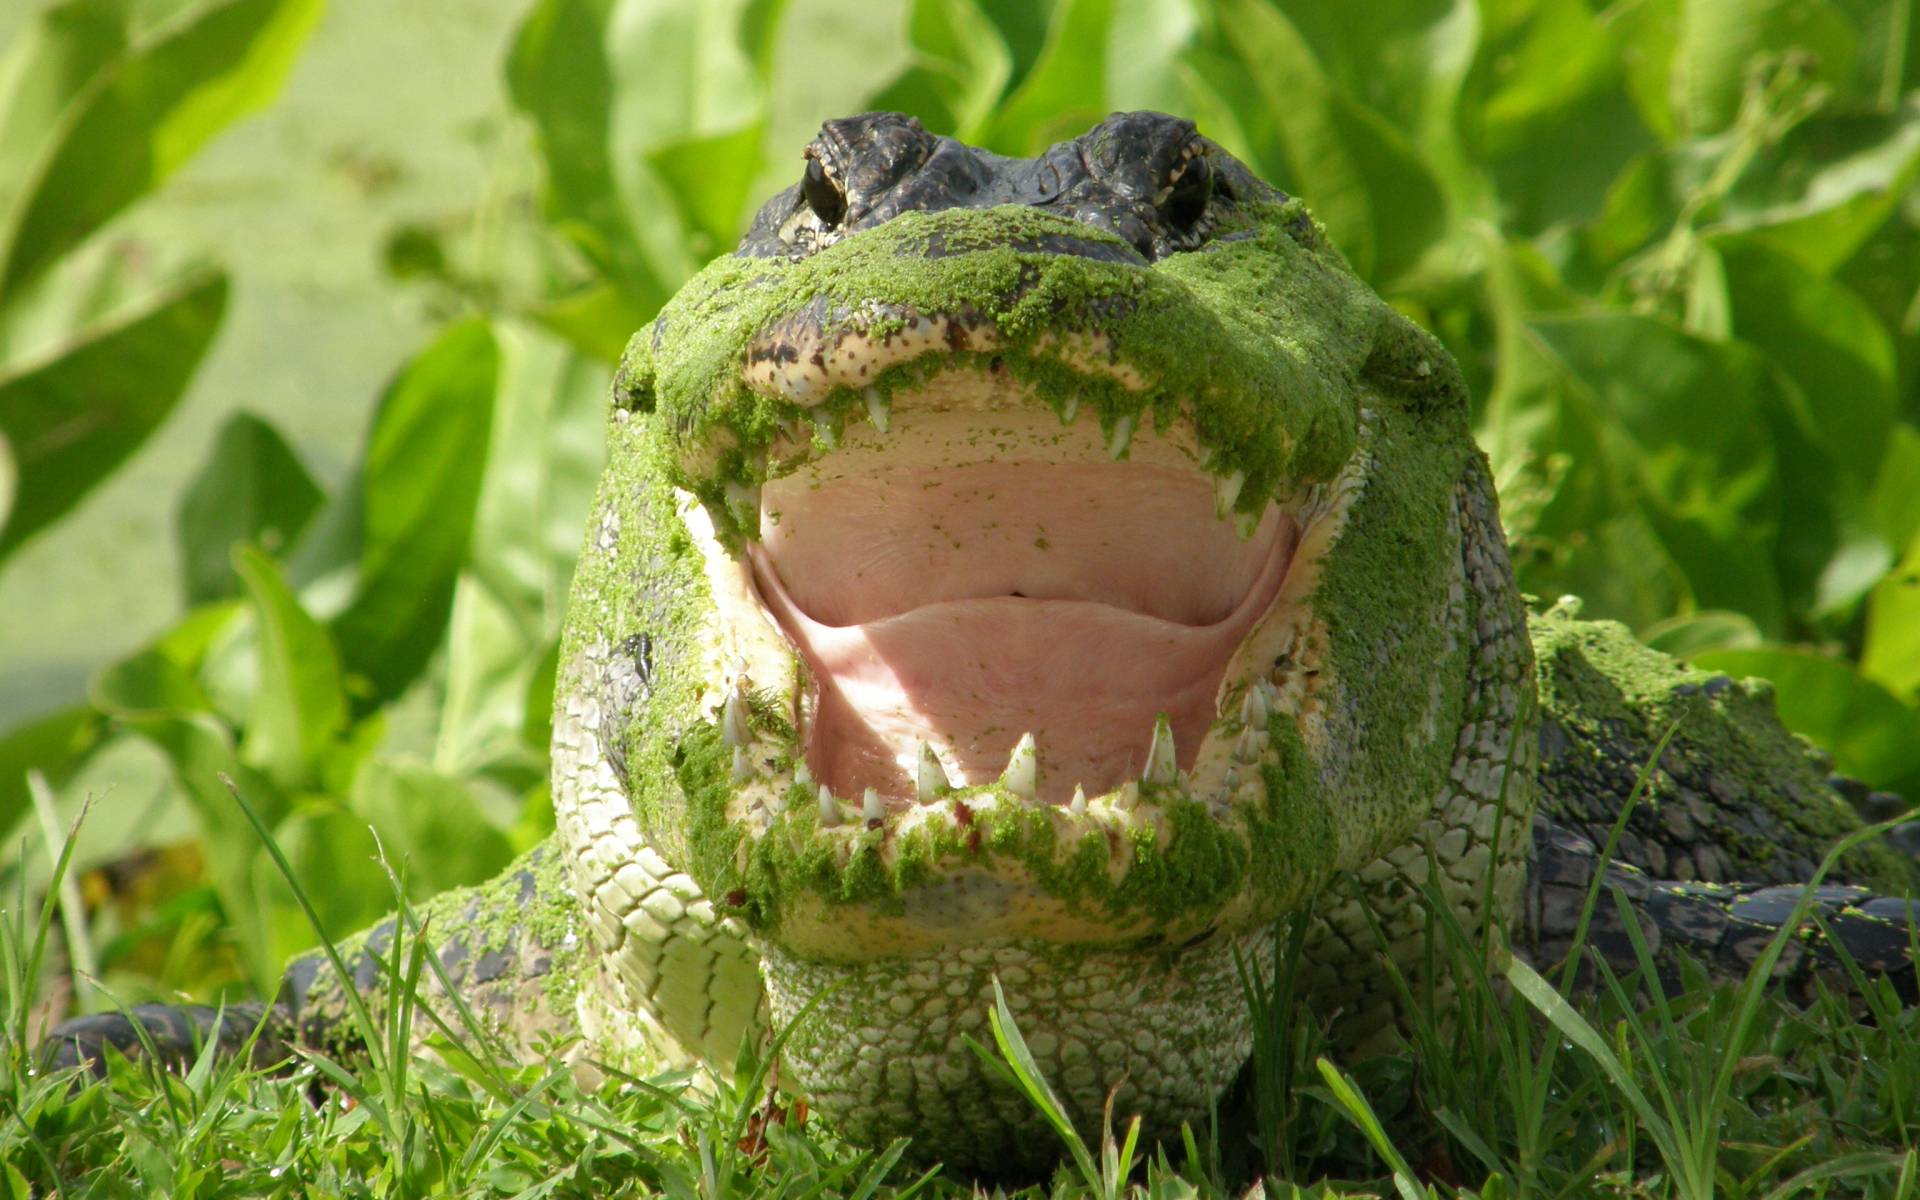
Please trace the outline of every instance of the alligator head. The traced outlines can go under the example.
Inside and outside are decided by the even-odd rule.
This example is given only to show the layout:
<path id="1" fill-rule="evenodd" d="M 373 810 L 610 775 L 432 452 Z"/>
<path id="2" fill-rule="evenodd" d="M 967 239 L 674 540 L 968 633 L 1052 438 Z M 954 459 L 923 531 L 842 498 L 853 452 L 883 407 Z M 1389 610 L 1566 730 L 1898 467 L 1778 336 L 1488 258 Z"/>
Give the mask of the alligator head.
<path id="1" fill-rule="evenodd" d="M 592 695 L 596 733 L 644 838 L 691 877 L 757 950 L 776 1021 L 813 1009 L 787 1046 L 788 1075 L 856 1137 L 915 1132 L 924 1152 L 975 1160 L 1034 1118 L 966 1053 L 999 978 L 1037 1056 L 1079 1119 L 1095 1118 L 1110 1086 L 1161 1126 L 1201 1116 L 1246 1056 L 1251 1035 L 1235 961 L 1270 962 L 1271 922 L 1410 838 L 1457 771 L 1478 607 L 1462 545 L 1491 511 L 1456 368 L 1439 345 L 1355 279 L 1310 216 L 1181 119 L 1122 113 L 1031 160 L 990 155 L 887 113 L 830 122 L 806 152 L 801 180 L 763 207 L 740 249 L 697 275 L 630 344 L 616 384 L 611 458 L 570 615 L 561 691 Z"/>

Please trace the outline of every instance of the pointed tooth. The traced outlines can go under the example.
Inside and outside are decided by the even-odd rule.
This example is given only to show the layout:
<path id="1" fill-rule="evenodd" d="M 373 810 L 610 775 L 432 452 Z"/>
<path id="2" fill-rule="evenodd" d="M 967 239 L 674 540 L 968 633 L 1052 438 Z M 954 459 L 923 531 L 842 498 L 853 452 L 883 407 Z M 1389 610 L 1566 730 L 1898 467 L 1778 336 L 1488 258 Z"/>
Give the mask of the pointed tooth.
<path id="1" fill-rule="evenodd" d="M 749 745 L 752 740 L 749 709 L 743 687 L 736 685 L 730 688 L 723 705 L 722 728 L 724 744 L 738 749 Z"/>
<path id="2" fill-rule="evenodd" d="M 1108 443 L 1107 448 L 1110 458 L 1119 461 L 1127 452 L 1135 426 L 1135 417 L 1130 414 L 1116 418 Z"/>
<path id="3" fill-rule="evenodd" d="M 1246 479 L 1244 471 L 1236 470 L 1216 478 L 1216 512 L 1218 516 L 1224 517 L 1233 511 Z"/>
<path id="4" fill-rule="evenodd" d="M 838 825 L 840 819 L 840 812 L 838 804 L 829 786 L 821 783 L 817 792 L 819 818 L 820 824 L 824 826 Z"/>
<path id="5" fill-rule="evenodd" d="M 1084 816 L 1087 810 L 1087 799 L 1082 785 L 1077 784 L 1068 806 L 1069 812 L 1076 816 Z"/>
<path id="6" fill-rule="evenodd" d="M 1030 732 L 1022 735 L 1011 753 L 1008 766 L 1002 776 L 1002 782 L 1008 790 L 1023 800 L 1031 802 L 1035 797 L 1037 782 L 1037 749 L 1034 735 Z"/>
<path id="7" fill-rule="evenodd" d="M 1114 794 L 1113 804 L 1116 808 L 1124 810 L 1131 810 L 1139 805 L 1140 797 L 1140 788 L 1138 779 L 1128 779 Z"/>
<path id="8" fill-rule="evenodd" d="M 1237 535 L 1243 541 L 1250 540 L 1258 530 L 1263 514 L 1258 512 L 1253 513 L 1237 511 L 1233 514 Z"/>
<path id="9" fill-rule="evenodd" d="M 1071 425 L 1076 418 L 1080 401 L 1078 394 L 1069 394 L 1063 402 L 1059 414 L 1062 425 Z"/>
<path id="10" fill-rule="evenodd" d="M 943 766 L 930 745 L 922 741 L 916 771 L 916 784 L 917 798 L 921 801 L 928 801 L 953 788 Z"/>
<path id="11" fill-rule="evenodd" d="M 752 760 L 745 746 L 737 746 L 733 748 L 732 761 L 732 780 L 736 783 L 744 782 L 755 774 Z"/>
<path id="12" fill-rule="evenodd" d="M 1254 728 L 1265 728 L 1271 713 L 1270 701 L 1266 689 L 1261 686 L 1263 679 L 1248 687 L 1244 694 L 1240 710 L 1240 719 L 1243 726 Z"/>
<path id="13" fill-rule="evenodd" d="M 1157 717 L 1144 768 L 1140 776 L 1145 783 L 1159 785 L 1174 784 L 1177 780 L 1177 765 L 1173 736 L 1168 718 L 1163 714 Z"/>
<path id="14" fill-rule="evenodd" d="M 830 452 L 839 449 L 842 431 L 839 420 L 834 416 L 826 415 L 815 421 L 813 426 L 815 439 L 823 450 Z"/>
<path id="15" fill-rule="evenodd" d="M 884 815 L 884 810 L 881 799 L 876 789 L 868 786 L 863 793 L 862 812 L 863 819 L 869 822 L 882 819 Z"/>
<path id="16" fill-rule="evenodd" d="M 870 385 L 864 389 L 863 396 L 870 420 L 877 430 L 883 434 L 888 433 L 890 421 L 890 403 L 879 391 L 877 387 Z"/>
<path id="17" fill-rule="evenodd" d="M 1226 791 L 1230 793 L 1238 786 L 1239 776 L 1237 769 L 1229 767 L 1225 772 L 1223 778 L 1223 785 Z"/>
<path id="18" fill-rule="evenodd" d="M 1261 751 L 1259 731 L 1250 725 L 1242 730 L 1233 747 L 1232 754 L 1234 760 L 1244 764 L 1252 764 L 1259 759 Z"/>
<path id="19" fill-rule="evenodd" d="M 807 763 L 803 760 L 795 766 L 793 773 L 794 782 L 803 786 L 811 786 L 814 781 Z"/>
<path id="20" fill-rule="evenodd" d="M 725 486 L 724 493 L 728 509 L 748 538 L 758 539 L 762 496 L 760 486 L 731 482 Z"/>

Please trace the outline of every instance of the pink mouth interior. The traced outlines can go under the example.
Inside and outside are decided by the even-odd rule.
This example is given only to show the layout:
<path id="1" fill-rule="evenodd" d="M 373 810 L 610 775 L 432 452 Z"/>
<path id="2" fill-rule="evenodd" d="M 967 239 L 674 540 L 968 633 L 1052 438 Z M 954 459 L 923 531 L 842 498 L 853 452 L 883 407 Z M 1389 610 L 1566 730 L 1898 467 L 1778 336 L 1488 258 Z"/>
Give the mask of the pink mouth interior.
<path id="1" fill-rule="evenodd" d="M 1020 735 L 1034 733 L 1039 755 L 1038 797 L 1062 804 L 1079 784 L 1095 797 L 1142 771 L 1157 714 L 1169 716 L 1181 767 L 1190 767 L 1210 724 L 1227 660 L 1278 594 L 1298 539 L 1295 523 L 1271 507 L 1250 539 L 1216 514 L 1212 479 L 1183 465 L 1143 462 L 1020 460 L 1017 450 L 1010 459 L 929 466 L 928 455 L 873 455 L 841 472 L 796 473 L 765 486 L 761 542 L 751 547 L 753 573 L 764 603 L 804 656 L 818 689 L 818 706 L 806 739 L 809 770 L 842 797 L 859 797 L 868 786 L 894 802 L 912 798 L 919 742 L 931 743 L 957 784 L 986 783 L 1000 776 Z"/>

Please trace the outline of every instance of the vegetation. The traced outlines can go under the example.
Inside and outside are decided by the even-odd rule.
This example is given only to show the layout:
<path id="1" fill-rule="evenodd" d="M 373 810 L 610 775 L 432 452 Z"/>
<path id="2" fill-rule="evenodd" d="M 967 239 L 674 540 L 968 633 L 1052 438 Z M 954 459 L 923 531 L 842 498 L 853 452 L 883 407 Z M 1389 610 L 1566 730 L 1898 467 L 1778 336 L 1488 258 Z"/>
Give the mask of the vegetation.
<path id="1" fill-rule="evenodd" d="M 280 846 L 323 929 L 339 936 L 393 907 L 381 850 L 415 897 L 487 876 L 546 832 L 545 742 L 555 629 L 594 476 L 604 381 L 624 339 L 704 260 L 728 247 L 763 194 L 794 179 L 808 128 L 855 106 L 904 108 L 934 128 L 1007 153 L 1030 153 L 1123 107 L 1176 111 L 1314 209 L 1358 273 L 1446 341 L 1471 380 L 1525 588 L 1545 598 L 1568 592 L 1696 663 L 1777 682 L 1783 717 L 1873 786 L 1920 796 L 1920 20 L 1914 0 L 913 0 L 882 12 L 851 0 L 528 0 L 499 69 L 538 202 L 526 212 L 507 168 L 459 226 L 400 225 L 383 245 L 395 288 L 444 318 L 376 401 L 358 458 L 331 483 L 269 420 L 236 411 L 174 505 L 182 584 L 178 619 L 135 654 L 100 664 L 84 700 L 40 712 L 0 663 L 0 697 L 34 717 L 0 734 L 7 1027 L 0 1078 L 0 1192 L 350 1194 L 635 1192 L 958 1190 L 816 1129 L 757 1123 L 754 1091 L 700 1099 L 660 1080 L 578 1097 L 569 1081 L 454 1055 L 449 1067 L 307 1065 L 280 1081 L 210 1062 L 178 1081 L 128 1067 L 111 1088 L 78 1091 L 27 1071 L 35 995 L 112 1003 L 261 992 L 316 931 L 218 776 L 230 776 Z M 1920 1028 L 1893 1002 L 1864 1024 L 1837 1001 L 1793 1012 L 1702 983 L 1637 1017 L 1606 987 L 1574 1016 L 1517 967 L 1510 986 L 1551 1016 L 1550 1027 L 1486 990 L 1470 962 L 1460 1031 L 1415 1030 L 1409 1056 L 1322 1067 L 1313 1022 L 1287 1003 L 1241 1112 L 1130 1175 L 1096 1146 L 1057 1182 L 1065 1192 L 1220 1190 L 1264 1167 L 1281 1179 L 1476 1193 L 1920 1194 Z M 0 564 L 66 523 L 168 421 L 242 294 L 197 245 L 142 238 L 140 206 L 228 126 L 271 103 L 323 17 L 323 0 L 61 0 L 37 6 L 0 58 Z M 77 862 L 57 943 L 44 936 L 63 830 L 87 794 L 112 829 L 116 779 L 156 770 L 176 835 Z M 1003 1027 L 1002 1059 L 1020 1071 L 1017 1036 Z"/>

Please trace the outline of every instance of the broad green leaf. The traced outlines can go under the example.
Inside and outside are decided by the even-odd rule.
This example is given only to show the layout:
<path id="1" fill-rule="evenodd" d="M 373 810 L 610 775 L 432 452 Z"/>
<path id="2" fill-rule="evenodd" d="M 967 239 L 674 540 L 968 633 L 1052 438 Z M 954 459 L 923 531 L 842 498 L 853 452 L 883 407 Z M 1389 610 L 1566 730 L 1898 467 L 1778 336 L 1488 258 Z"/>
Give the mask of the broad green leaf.
<path id="1" fill-rule="evenodd" d="M 98 714 L 86 706 L 76 706 L 37 717 L 0 734 L 0 843 L 13 844 L 12 832 L 31 808 L 26 786 L 27 772 L 38 771 L 57 789 L 101 743 L 103 731 Z"/>
<path id="2" fill-rule="evenodd" d="M 323 9 L 323 0 L 207 0 L 178 21 L 134 44 L 101 72 L 67 111 L 57 137 L 37 161 L 0 246 L 0 295 L 35 275 L 133 201 L 165 180 L 227 124 L 266 105 L 276 94 Z"/>
<path id="3" fill-rule="evenodd" d="M 1287 179 L 1309 202 L 1360 275 L 1374 281 L 1389 280 L 1409 268 L 1445 228 L 1446 201 L 1430 171 L 1419 160 L 1404 137 L 1385 120 L 1347 95 L 1327 76 L 1299 32 L 1281 13 L 1258 0 L 1235 0 L 1222 14 L 1227 36 L 1264 95 L 1270 117 L 1282 143 Z"/>
<path id="4" fill-rule="evenodd" d="M 1810 433 L 1830 452 L 1834 465 L 1851 476 L 1862 491 L 1876 478 L 1894 414 L 1895 354 L 1890 338 L 1874 313 L 1848 288 L 1814 273 L 1794 259 L 1753 238 L 1722 236 L 1711 241 L 1724 268 L 1734 335 L 1760 349 L 1792 377 L 1809 400 L 1815 416 Z"/>
<path id="5" fill-rule="evenodd" d="M 1113 18 L 1114 0 L 1059 0 L 1053 11 L 1045 46 L 1014 92 L 1001 105 L 987 141 L 1003 153 L 1031 155 L 1060 139 L 1079 135 L 1108 115 L 1105 91 L 1108 68 L 1108 35 Z"/>
<path id="6" fill-rule="evenodd" d="M 1742 613 L 1714 610 L 1668 619 L 1639 632 L 1640 639 L 1650 647 L 1677 658 L 1690 659 L 1699 653 L 1720 649 L 1752 649 L 1760 647 L 1763 640 L 1761 632 L 1751 619 Z"/>
<path id="7" fill-rule="evenodd" d="M 1920 534 L 1915 535 L 1903 559 L 1873 590 L 1867 609 L 1867 628 L 1861 656 L 1861 672 L 1910 703 L 1920 704 Z"/>
<path id="8" fill-rule="evenodd" d="M 975 143 L 985 134 L 993 109 L 1011 77 L 1012 60 L 1003 37 L 974 0 L 913 0 L 907 26 L 913 57 L 910 67 L 871 99 L 874 109 L 903 111 L 919 115 L 932 128 Z"/>
<path id="9" fill-rule="evenodd" d="M 1584 407 L 1606 456 L 1635 480 L 1642 513 L 1685 573 L 1696 605 L 1746 612 L 1765 630 L 1778 630 L 1785 615 L 1772 556 L 1772 532 L 1778 521 L 1779 498 L 1771 439 L 1763 422 L 1773 399 L 1765 366 L 1743 348 L 1704 342 L 1653 318 L 1609 313 L 1535 320 L 1529 326 L 1562 375 L 1567 400 Z"/>
<path id="10" fill-rule="evenodd" d="M 228 288 L 224 275 L 203 273 L 176 284 L 115 324 L 94 329 L 54 359 L 0 379 L 0 432 L 7 440 L 18 474 L 18 498 L 0 537 L 0 560 L 65 512 L 139 446 L 173 408 L 209 344 L 224 312 Z"/>
<path id="11" fill-rule="evenodd" d="M 1696 134 L 1719 132 L 1733 122 L 1756 71 L 1768 58 L 1799 52 L 1805 73 L 1831 86 L 1844 86 L 1852 73 L 1858 39 L 1846 18 L 1825 0 L 1684 0 L 1671 66 L 1673 108 L 1684 130 Z"/>
<path id="12" fill-rule="evenodd" d="M 380 402 L 359 472 L 360 554 L 358 581 L 352 601 L 330 624 L 348 672 L 363 679 L 371 691 L 360 699 L 379 704 L 396 695 L 424 668 L 445 630 L 454 584 L 465 559 L 488 450 L 500 354 L 488 323 L 475 319 L 453 325 L 408 364 Z"/>
<path id="13" fill-rule="evenodd" d="M 751 188 L 760 170 L 759 148 L 763 139 L 763 127 L 755 121 L 727 133 L 678 139 L 660 146 L 646 157 L 660 180 L 674 196 L 692 237 L 688 238 L 688 253 L 696 260 L 712 257 L 735 245 L 750 218 Z"/>
<path id="14" fill-rule="evenodd" d="M 545 647 L 557 633 L 579 540 L 605 454 L 602 433 L 605 371 L 559 344 L 518 326 L 500 329 L 503 366 L 484 485 L 477 508 L 470 561 L 455 593 L 434 765 L 444 772 L 462 772 L 506 753 L 521 753 L 528 681 Z"/>
<path id="15" fill-rule="evenodd" d="M 270 558 L 256 548 L 242 545 L 233 551 L 233 565 L 246 587 L 258 627 L 259 688 L 242 748 L 244 760 L 264 770 L 281 787 L 292 789 L 310 785 L 319 779 L 324 754 L 346 725 L 339 657 L 325 627 L 306 613 Z"/>
<path id="16" fill-rule="evenodd" d="M 379 858 L 381 848 L 363 817 L 335 803 L 309 801 L 298 805 L 271 827 L 273 838 L 289 862 L 329 938 L 346 938 L 393 910 L 396 898 Z M 267 856 L 256 852 L 248 857 L 248 907 L 258 913 L 267 957 L 280 962 L 316 944 L 315 933 L 284 878 Z M 396 872 L 401 868 L 397 854 L 387 846 L 388 857 Z M 258 843 L 254 831 L 246 828 L 246 836 Z"/>
<path id="17" fill-rule="evenodd" d="M 1863 246 L 1920 180 L 1920 94 L 1915 94 L 1890 114 L 1858 113 L 1823 114 L 1803 122 L 1779 142 L 1758 153 L 1721 205 L 1716 228 L 1751 232 L 1800 259 L 1816 272 L 1830 273 Z"/>
<path id="18" fill-rule="evenodd" d="M 1846 662 L 1799 650 L 1777 649 L 1715 651 L 1697 656 L 1695 666 L 1740 677 L 1757 676 L 1774 684 L 1778 714 L 1785 726 L 1831 751 L 1839 771 L 1879 787 L 1920 796 L 1920 709 L 1903 703 L 1879 683 L 1865 677 Z"/>
<path id="19" fill-rule="evenodd" d="M 213 453 L 183 494 L 176 519 L 188 605 L 238 594 L 239 587 L 230 567 L 232 546 L 242 542 L 258 544 L 269 553 L 281 553 L 290 546 L 324 498 L 296 455 L 268 422 L 244 411 L 229 418 L 218 433 Z"/>
<path id="20" fill-rule="evenodd" d="M 369 759 L 356 772 L 348 804 L 358 819 L 376 829 L 390 862 L 397 867 L 405 860 L 410 891 L 423 898 L 451 887 L 481 883 L 502 869 L 515 853 L 506 835 L 466 783 L 420 765 Z"/>
<path id="21" fill-rule="evenodd" d="M 66 109 L 86 85 L 125 49 L 127 38 L 127 0 L 68 0 L 45 7 L 0 58 L 0 228 L 5 228 L 36 160 L 45 154 Z"/>
<path id="22" fill-rule="evenodd" d="M 540 306 L 530 314 L 533 319 L 584 352 L 609 365 L 617 363 L 630 337 L 653 318 L 655 310 L 642 307 L 623 292 L 607 284 L 596 284 Z"/>
<path id="23" fill-rule="evenodd" d="M 546 168 L 545 206 L 549 221 L 590 260 L 603 279 L 632 296 L 640 308 L 655 309 L 669 296 L 678 279 L 664 278 L 639 250 L 640 240 L 622 203 L 611 152 L 611 136 L 616 87 L 605 44 L 606 28 L 615 0 L 539 0 L 516 32 L 507 60 L 506 75 L 510 98 L 534 123 Z"/>

